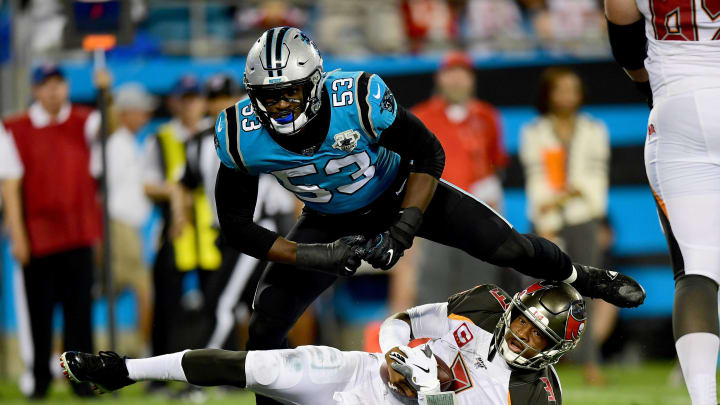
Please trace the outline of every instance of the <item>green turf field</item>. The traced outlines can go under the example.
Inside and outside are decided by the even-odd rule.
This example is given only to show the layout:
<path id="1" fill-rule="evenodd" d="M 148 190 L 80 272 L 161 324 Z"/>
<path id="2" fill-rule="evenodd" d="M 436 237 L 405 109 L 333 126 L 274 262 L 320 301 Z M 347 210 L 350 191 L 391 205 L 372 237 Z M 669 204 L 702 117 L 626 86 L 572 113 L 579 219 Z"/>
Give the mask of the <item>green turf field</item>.
<path id="1" fill-rule="evenodd" d="M 689 399 L 684 387 L 673 387 L 668 385 L 668 376 L 672 367 L 671 363 L 645 365 L 641 367 L 627 367 L 613 366 L 606 369 L 608 384 L 603 387 L 589 387 L 584 385 L 576 367 L 562 366 L 557 369 L 562 383 L 564 404 L 593 405 L 664 405 L 689 404 Z M 80 403 L 109 405 L 116 404 L 130 405 L 151 404 L 177 404 L 181 402 L 145 395 L 141 386 L 130 387 L 114 397 L 105 395 L 96 400 L 81 401 L 70 395 L 68 387 L 58 381 L 52 388 L 52 394 L 45 403 L 50 404 L 67 405 Z M 254 403 L 251 395 L 244 393 L 227 394 L 213 389 L 208 395 L 207 405 L 248 405 Z M 0 384 L 0 405 L 26 404 L 15 384 L 6 380 Z"/>

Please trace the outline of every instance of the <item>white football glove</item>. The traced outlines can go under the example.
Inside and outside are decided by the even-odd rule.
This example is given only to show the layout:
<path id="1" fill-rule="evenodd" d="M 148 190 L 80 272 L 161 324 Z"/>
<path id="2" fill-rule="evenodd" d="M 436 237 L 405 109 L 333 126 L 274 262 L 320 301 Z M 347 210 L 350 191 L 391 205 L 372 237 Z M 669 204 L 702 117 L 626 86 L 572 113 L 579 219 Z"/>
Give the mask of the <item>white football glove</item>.
<path id="1" fill-rule="evenodd" d="M 405 356 L 397 352 L 393 352 L 388 355 L 395 361 L 391 366 L 397 372 L 404 376 L 408 382 L 417 393 L 435 393 L 440 392 L 440 383 L 438 379 L 438 374 L 437 363 L 429 345 L 425 344 L 412 349 L 404 345 L 399 347 Z"/>

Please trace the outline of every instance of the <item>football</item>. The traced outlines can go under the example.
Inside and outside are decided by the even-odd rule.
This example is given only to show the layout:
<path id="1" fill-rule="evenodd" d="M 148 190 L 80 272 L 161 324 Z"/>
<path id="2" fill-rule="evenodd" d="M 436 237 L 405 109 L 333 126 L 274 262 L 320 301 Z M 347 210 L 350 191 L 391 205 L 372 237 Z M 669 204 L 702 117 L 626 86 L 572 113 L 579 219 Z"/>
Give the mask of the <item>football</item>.
<path id="1" fill-rule="evenodd" d="M 438 367 L 438 379 L 440 383 L 441 391 L 448 391 L 452 385 L 454 377 L 450 368 L 445 362 L 436 355 L 435 356 Z M 404 395 L 402 391 L 398 391 L 388 384 L 389 382 L 389 375 L 387 363 L 386 362 L 381 365 L 380 372 L 381 378 L 385 384 L 389 387 L 396 393 L 400 395 Z"/>

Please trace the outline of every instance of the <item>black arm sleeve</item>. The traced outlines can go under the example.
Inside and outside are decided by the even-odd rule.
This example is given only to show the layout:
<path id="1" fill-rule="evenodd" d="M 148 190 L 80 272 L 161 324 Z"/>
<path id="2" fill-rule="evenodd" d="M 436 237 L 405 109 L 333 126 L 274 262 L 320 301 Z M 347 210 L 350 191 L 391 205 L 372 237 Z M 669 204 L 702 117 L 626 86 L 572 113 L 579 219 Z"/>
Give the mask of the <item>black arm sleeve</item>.
<path id="1" fill-rule="evenodd" d="M 429 174 L 436 178 L 440 178 L 444 169 L 445 155 L 442 145 L 432 132 L 415 116 L 398 104 L 397 114 L 393 124 L 383 131 L 379 141 L 380 145 L 399 154 L 404 159 L 412 160 L 414 162 L 412 170 L 414 172 Z"/>
<path id="2" fill-rule="evenodd" d="M 645 32 L 645 20 L 642 18 L 634 23 L 626 25 L 617 25 L 608 20 L 608 32 L 612 53 L 615 59 L 621 67 L 632 70 L 640 69 L 644 67 L 644 61 L 647 55 L 647 40 Z"/>
<path id="3" fill-rule="evenodd" d="M 229 245 L 239 251 L 262 260 L 265 260 L 270 249 L 277 238 L 278 234 L 254 223 L 253 218 L 258 190 L 258 177 L 240 172 L 221 165 L 217 177 L 215 192 L 218 215 L 222 235 Z"/>

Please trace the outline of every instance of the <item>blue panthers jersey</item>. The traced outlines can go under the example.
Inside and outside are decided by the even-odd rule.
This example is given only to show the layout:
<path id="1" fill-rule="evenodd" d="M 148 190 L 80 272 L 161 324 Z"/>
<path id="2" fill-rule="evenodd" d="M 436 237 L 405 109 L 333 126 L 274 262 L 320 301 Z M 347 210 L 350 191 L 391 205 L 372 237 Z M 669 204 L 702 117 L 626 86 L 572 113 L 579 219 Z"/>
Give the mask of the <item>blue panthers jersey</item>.
<path id="1" fill-rule="evenodd" d="M 347 213 L 365 207 L 382 194 L 394 182 L 400 163 L 400 155 L 378 145 L 382 132 L 394 122 L 397 108 L 394 97 L 381 78 L 371 74 L 364 91 L 358 92 L 358 82 L 363 72 L 336 72 L 328 73 L 324 85 L 329 95 L 330 107 L 330 123 L 328 133 L 323 143 L 313 155 L 309 156 L 287 150 L 274 140 L 255 114 L 249 99 L 242 100 L 220 114 L 216 123 L 216 146 L 219 157 L 226 166 L 255 175 L 262 173 L 272 174 L 287 189 L 292 192 L 310 208 L 316 211 L 329 214 Z"/>

